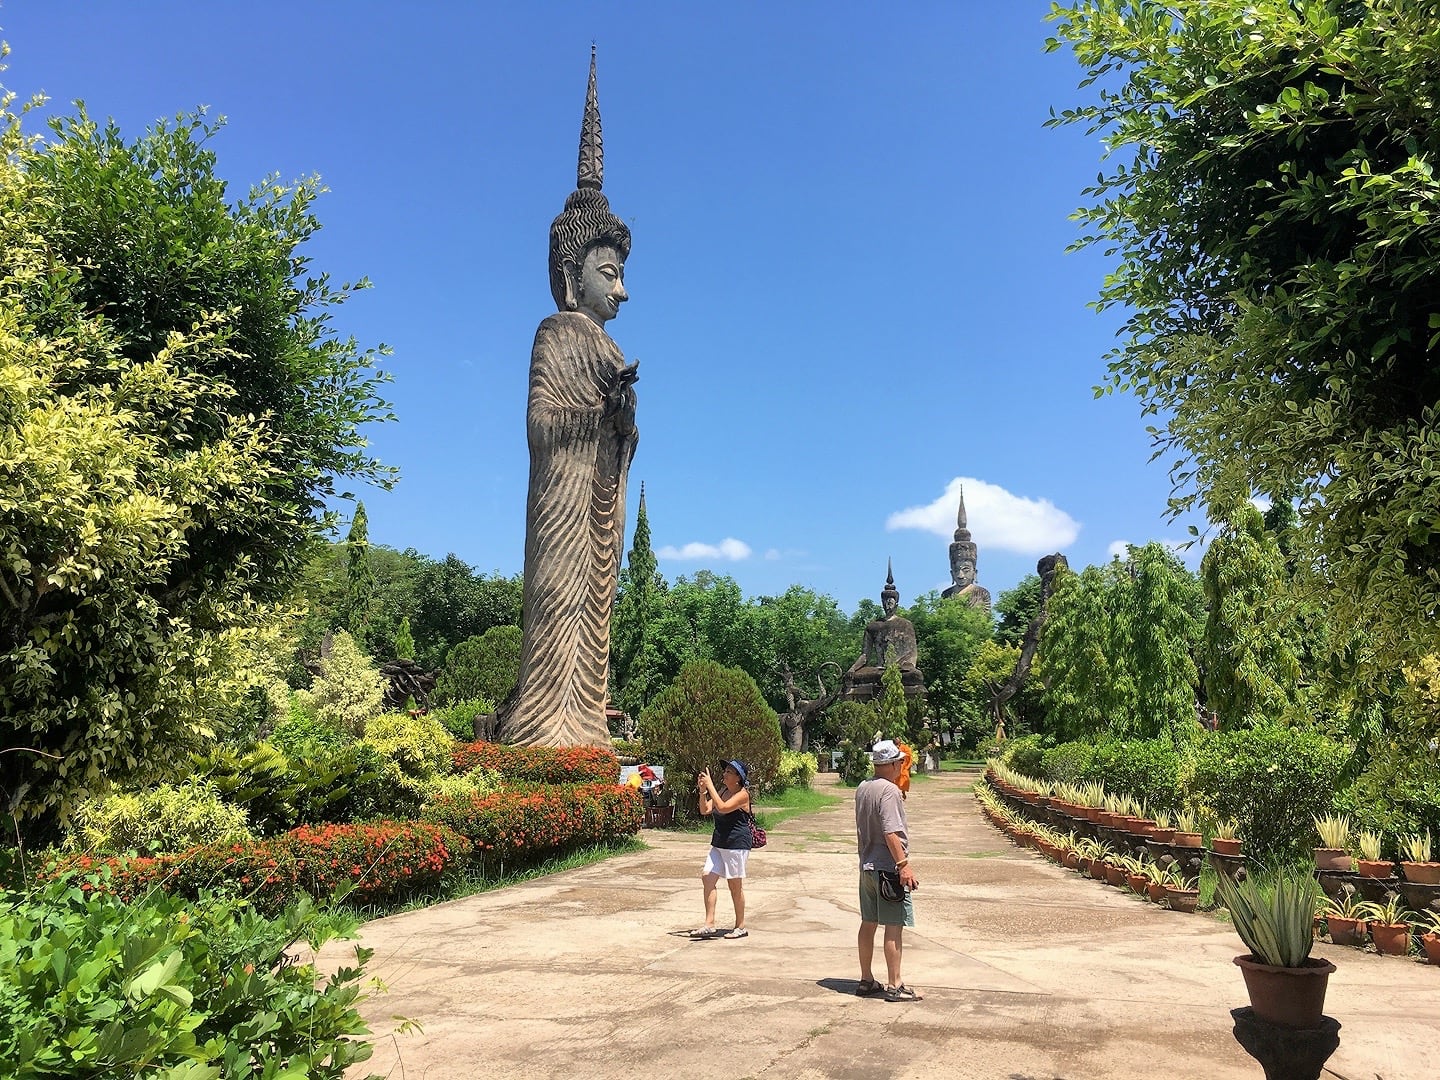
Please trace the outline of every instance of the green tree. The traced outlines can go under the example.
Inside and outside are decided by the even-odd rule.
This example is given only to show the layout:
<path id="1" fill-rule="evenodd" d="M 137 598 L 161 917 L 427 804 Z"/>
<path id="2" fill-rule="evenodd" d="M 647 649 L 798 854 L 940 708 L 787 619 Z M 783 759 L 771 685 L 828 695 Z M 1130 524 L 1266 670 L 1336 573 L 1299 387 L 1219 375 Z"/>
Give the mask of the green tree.
<path id="1" fill-rule="evenodd" d="M 1173 460 L 1174 510 L 1237 503 L 1258 491 L 1297 495 L 1296 553 L 1341 624 L 1369 626 L 1373 649 L 1352 659 L 1366 672 L 1387 673 L 1440 644 L 1440 381 L 1440 187 L 1435 58 L 1440 52 L 1440 14 L 1432 0 L 1174 0 L 1092 0 L 1053 8 L 1059 35 L 1049 45 L 1070 44 L 1100 98 L 1051 119 L 1102 133 L 1115 163 L 1087 193 L 1082 244 L 1098 244 L 1116 257 L 1097 304 L 1129 311 L 1122 345 L 1111 355 L 1109 389 L 1133 391 L 1159 423 L 1157 450 Z"/>
<path id="2" fill-rule="evenodd" d="M 690 778 L 721 760 L 739 759 L 746 765 L 751 784 L 762 785 L 776 776 L 782 744 L 778 719 L 751 677 L 743 671 L 704 659 L 686 663 L 674 681 L 652 701 L 639 718 L 639 733 L 645 745 L 666 755 L 672 764 L 676 792 L 683 792 L 693 810 L 694 786 Z"/>
<path id="3" fill-rule="evenodd" d="M 1042 585 L 1038 574 L 1027 574 L 1014 588 L 1001 592 L 995 602 L 994 611 L 997 618 L 994 634 L 996 640 L 1004 645 L 1019 647 L 1031 621 L 1039 611 L 1042 594 Z"/>
<path id="4" fill-rule="evenodd" d="M 943 598 L 933 591 L 921 595 L 906 613 L 916 629 L 919 666 L 926 678 L 928 708 L 945 730 L 953 731 L 970 727 L 986 713 L 988 697 L 974 692 L 966 677 L 981 645 L 992 637 L 993 623 L 989 614 L 958 598 Z"/>
<path id="5" fill-rule="evenodd" d="M 229 196 L 208 145 L 219 125 L 184 116 L 128 143 L 113 123 L 100 127 L 84 112 L 53 122 L 48 140 L 27 139 L 9 108 L 0 113 L 0 491 L 0 787 L 21 818 L 34 818 L 104 784 L 164 771 L 209 734 L 253 680 L 233 649 L 285 595 L 327 519 L 324 506 L 338 476 L 389 483 L 392 475 L 364 451 L 363 424 L 387 417 L 375 355 L 332 333 L 328 321 L 349 292 L 311 268 L 301 246 L 320 225 L 310 209 L 320 189 L 313 179 L 288 186 L 269 181 L 238 200 Z"/>
<path id="6" fill-rule="evenodd" d="M 415 644 L 411 632 L 409 618 L 403 616 L 395 640 L 394 656 L 398 659 L 414 659 L 415 653 Z"/>
<path id="7" fill-rule="evenodd" d="M 519 677 L 522 640 L 522 630 L 518 627 L 505 625 L 490 628 L 483 634 L 460 643 L 451 650 L 437 679 L 434 695 L 436 705 L 454 705 L 473 700 L 482 699 L 498 704 L 504 701 L 514 687 Z"/>
<path id="8" fill-rule="evenodd" d="M 365 650 L 376 579 L 369 562 L 368 518 L 363 503 L 357 501 L 352 523 L 345 542 L 347 562 L 347 587 L 345 599 L 345 624 L 358 647 Z"/>
<path id="9" fill-rule="evenodd" d="M 452 552 L 439 562 L 417 555 L 418 564 L 414 581 L 414 607 L 410 614 L 420 662 L 427 668 L 440 667 L 452 647 L 468 638 L 477 637 L 496 625 L 520 626 L 523 590 L 520 576 L 504 577 L 497 572 L 488 576 L 478 573 Z"/>
<path id="10" fill-rule="evenodd" d="M 386 681 L 348 633 L 339 630 L 333 637 L 330 657 L 319 660 L 320 675 L 316 677 L 310 690 L 296 692 L 302 707 L 310 709 L 322 724 L 357 737 L 363 734 L 366 723 L 381 713 Z"/>
<path id="11" fill-rule="evenodd" d="M 913 741 L 907 721 L 907 702 L 901 672 L 898 664 L 888 662 L 882 675 L 880 692 L 875 701 L 875 711 L 877 723 L 882 738 L 896 740 Z"/>
<path id="12" fill-rule="evenodd" d="M 1260 512 L 1247 502 L 1227 514 L 1202 561 L 1200 575 L 1207 605 L 1202 654 L 1206 703 L 1217 715 L 1221 727 L 1229 729 L 1297 719 L 1300 667 L 1294 642 L 1296 609 L 1284 558 L 1275 536 L 1267 531 Z"/>
<path id="13" fill-rule="evenodd" d="M 662 688 L 662 661 L 656 638 L 660 613 L 667 587 L 653 551 L 643 484 L 635 528 L 626 566 L 619 575 L 618 597 L 612 621 L 611 675 L 613 687 L 612 698 L 616 706 L 632 716 L 637 716 Z"/>

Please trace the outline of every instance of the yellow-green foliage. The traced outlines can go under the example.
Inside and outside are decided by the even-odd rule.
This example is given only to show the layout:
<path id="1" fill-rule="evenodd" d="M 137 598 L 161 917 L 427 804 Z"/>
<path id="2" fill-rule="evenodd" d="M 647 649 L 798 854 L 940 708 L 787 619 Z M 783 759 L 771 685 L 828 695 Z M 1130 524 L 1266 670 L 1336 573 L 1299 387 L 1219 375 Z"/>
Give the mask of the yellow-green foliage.
<path id="1" fill-rule="evenodd" d="M 478 768 L 459 775 L 437 776 L 425 782 L 422 789 L 424 806 L 429 806 L 441 799 L 463 799 L 478 795 L 487 795 L 502 790 L 504 786 L 503 777 L 496 771 Z"/>
<path id="2" fill-rule="evenodd" d="M 809 788 L 817 769 L 817 762 L 815 753 L 782 750 L 776 776 L 773 782 L 765 787 L 767 791 L 778 792 L 791 788 Z"/>
<path id="3" fill-rule="evenodd" d="M 109 853 L 133 850 L 148 853 L 177 852 L 196 845 L 252 839 L 246 809 L 222 802 L 218 791 L 203 782 L 188 781 L 179 785 L 165 785 L 138 793 L 117 792 L 78 804 L 66 846 L 94 853 Z"/>
<path id="4" fill-rule="evenodd" d="M 331 656 L 320 661 L 321 674 L 314 681 L 310 690 L 300 696 L 303 703 L 309 707 L 323 724 L 356 735 L 367 729 L 367 722 L 380 714 L 386 683 L 368 657 L 362 654 L 349 634 L 341 630 L 333 636 Z"/>
<path id="5" fill-rule="evenodd" d="M 442 725 L 428 714 L 415 717 L 404 714 L 386 714 L 375 718 L 366 725 L 364 741 L 388 758 L 396 762 L 407 776 L 422 780 L 431 778 L 447 770 L 456 741 Z"/>

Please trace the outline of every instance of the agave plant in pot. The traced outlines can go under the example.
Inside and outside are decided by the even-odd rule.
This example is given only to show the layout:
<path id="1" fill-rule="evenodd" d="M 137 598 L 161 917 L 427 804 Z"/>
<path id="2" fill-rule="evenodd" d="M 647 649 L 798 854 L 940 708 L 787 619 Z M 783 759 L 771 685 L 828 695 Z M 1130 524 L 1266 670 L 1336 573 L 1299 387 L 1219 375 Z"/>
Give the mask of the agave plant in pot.
<path id="1" fill-rule="evenodd" d="M 1323 815 L 1313 819 L 1321 844 L 1314 848 L 1315 865 L 1318 870 L 1348 872 L 1352 871 L 1351 858 L 1348 849 L 1351 826 L 1349 818 L 1343 815 Z"/>
<path id="2" fill-rule="evenodd" d="M 1217 854 L 1225 856 L 1237 856 L 1241 854 L 1242 842 L 1239 837 L 1238 826 L 1234 819 L 1227 819 L 1216 821 L 1211 843 L 1213 851 Z"/>
<path id="3" fill-rule="evenodd" d="M 1286 1028 L 1305 1029 L 1320 1026 L 1329 976 L 1337 969 L 1329 961 L 1309 956 L 1313 942 L 1311 923 L 1315 905 L 1315 882 L 1312 875 L 1299 867 L 1264 874 L 1252 874 L 1239 882 L 1223 877 L 1217 878 L 1217 896 L 1230 912 L 1233 926 L 1250 952 L 1233 960 L 1241 968 L 1254 1013 L 1260 1019 Z"/>
<path id="4" fill-rule="evenodd" d="M 1409 953 L 1410 926 L 1405 917 L 1406 913 L 1401 896 L 1392 893 L 1384 903 L 1366 902 L 1359 905 L 1358 910 L 1367 921 L 1370 934 L 1378 952 L 1384 955 L 1404 956 Z"/>
<path id="5" fill-rule="evenodd" d="M 1402 846 L 1403 857 L 1401 867 L 1407 881 L 1419 884 L 1440 884 L 1440 862 L 1431 861 L 1432 847 L 1430 834 L 1428 830 L 1422 834 L 1405 837 Z"/>
<path id="6" fill-rule="evenodd" d="M 1364 946 L 1367 930 L 1362 902 L 1352 887 L 1347 884 L 1335 896 L 1324 898 L 1320 905 L 1320 912 L 1325 919 L 1332 942 L 1337 945 Z"/>
<path id="7" fill-rule="evenodd" d="M 1416 914 L 1412 924 L 1429 964 L 1440 966 L 1440 913 L 1431 910 Z"/>
<path id="8" fill-rule="evenodd" d="M 1165 891 L 1165 899 L 1171 910 L 1193 914 L 1198 905 L 1199 895 L 1199 879 L 1186 876 L 1176 863 L 1164 869 L 1162 881 Z"/>
<path id="9" fill-rule="evenodd" d="M 1356 843 L 1359 856 L 1356 860 L 1356 867 L 1361 876 L 1380 879 L 1387 879 L 1393 876 L 1395 867 L 1390 860 L 1381 858 L 1383 838 L 1380 833 L 1369 830 L 1362 830 L 1357 834 Z"/>
<path id="10" fill-rule="evenodd" d="M 1199 848 L 1203 846 L 1202 834 L 1198 830 L 1195 815 L 1188 811 L 1182 810 L 1176 813 L 1176 827 L 1171 842 L 1175 847 L 1184 847 Z"/>

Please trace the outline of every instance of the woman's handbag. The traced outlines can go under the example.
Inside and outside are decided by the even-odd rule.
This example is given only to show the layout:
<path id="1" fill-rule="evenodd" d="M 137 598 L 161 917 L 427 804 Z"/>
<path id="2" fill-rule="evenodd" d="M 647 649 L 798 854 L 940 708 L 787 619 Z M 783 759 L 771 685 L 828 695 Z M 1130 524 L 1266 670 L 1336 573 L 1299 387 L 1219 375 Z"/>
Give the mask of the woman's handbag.
<path id="1" fill-rule="evenodd" d="M 767 844 L 768 838 L 766 830 L 760 828 L 753 812 L 746 811 L 749 813 L 752 841 L 752 848 L 762 848 Z"/>
<path id="2" fill-rule="evenodd" d="M 878 890 L 881 897 L 888 902 L 895 903 L 901 903 L 905 901 L 908 890 L 903 885 L 899 871 L 877 870 L 878 878 Z"/>

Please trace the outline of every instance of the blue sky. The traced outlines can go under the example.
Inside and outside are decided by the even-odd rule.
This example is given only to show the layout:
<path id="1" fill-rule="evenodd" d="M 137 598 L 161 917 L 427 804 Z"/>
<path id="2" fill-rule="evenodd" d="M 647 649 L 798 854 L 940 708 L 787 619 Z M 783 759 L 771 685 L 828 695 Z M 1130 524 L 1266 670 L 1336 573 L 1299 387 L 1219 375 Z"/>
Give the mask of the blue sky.
<path id="1" fill-rule="evenodd" d="M 394 492 L 363 491 L 373 541 L 512 574 L 521 570 L 527 469 L 524 417 L 529 348 L 537 323 L 554 310 L 546 278 L 547 227 L 573 186 L 590 42 L 597 42 L 608 197 L 635 235 L 626 277 L 631 300 L 607 328 L 629 358 L 639 359 L 639 448 L 631 473 L 631 522 L 643 480 L 655 547 L 667 578 L 706 568 L 736 576 L 747 595 L 774 594 L 797 582 L 831 595 L 846 609 L 879 593 L 891 557 L 903 601 L 949 583 L 947 551 L 961 481 L 980 553 L 979 580 L 998 596 L 1055 549 L 1077 566 L 1105 561 L 1118 543 L 1184 539 L 1186 525 L 1163 519 L 1169 484 L 1133 398 L 1094 396 L 1120 315 L 1089 310 L 1107 267 L 1099 252 L 1065 253 L 1078 228 L 1068 217 L 1101 167 L 1098 138 L 1041 127 L 1049 111 L 1079 103 L 1079 70 L 1067 53 L 1044 54 L 1047 2 L 690 4 L 274 2 L 7 2 L 0 23 L 13 52 L 3 83 L 23 97 L 43 90 L 57 111 L 77 97 L 136 136 L 151 122 L 203 104 L 229 121 L 212 146 L 236 194 L 273 172 L 289 179 L 318 172 L 331 190 L 316 209 L 325 226 L 309 251 L 339 281 L 368 275 L 376 286 L 340 309 L 338 329 L 393 348 L 391 396 L 400 422 L 370 429 L 371 446 L 404 477 Z"/>

